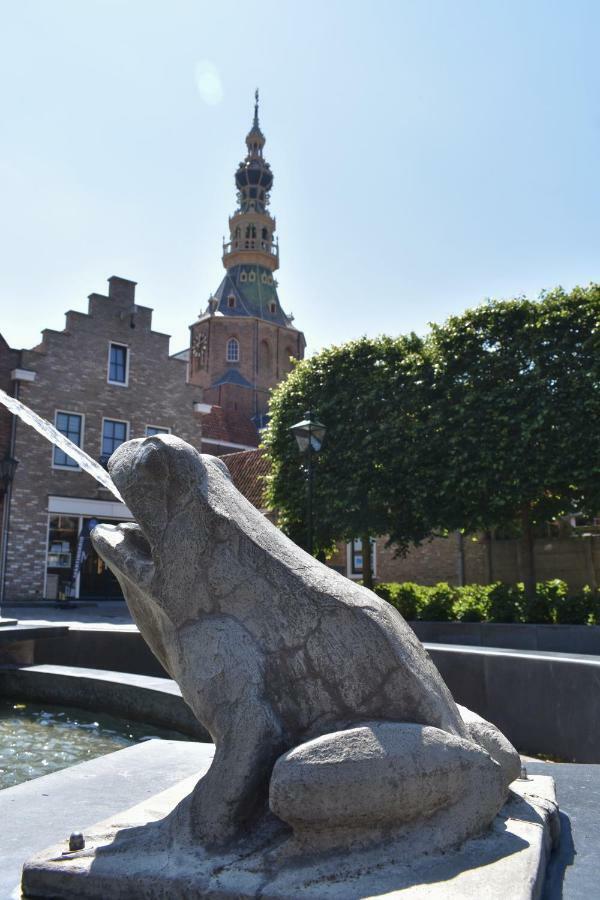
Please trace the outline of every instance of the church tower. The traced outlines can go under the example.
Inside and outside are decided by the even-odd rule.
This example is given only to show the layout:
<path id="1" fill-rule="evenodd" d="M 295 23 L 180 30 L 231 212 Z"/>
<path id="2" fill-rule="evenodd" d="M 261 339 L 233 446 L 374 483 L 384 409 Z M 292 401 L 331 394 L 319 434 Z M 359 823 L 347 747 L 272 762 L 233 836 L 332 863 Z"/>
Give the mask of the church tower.
<path id="1" fill-rule="evenodd" d="M 266 423 L 269 393 L 289 372 L 292 366 L 291 357 L 303 359 L 305 346 L 304 334 L 293 326 L 293 317 L 285 313 L 279 301 L 275 273 L 279 267 L 279 245 L 275 236 L 276 222 L 269 210 L 273 174 L 263 155 L 265 138 L 260 128 L 258 114 L 258 91 L 256 91 L 253 124 L 246 138 L 247 155 L 236 170 L 237 208 L 229 220 L 229 240 L 224 242 L 222 260 L 226 274 L 205 310 L 191 327 L 190 381 L 201 389 L 202 433 L 203 451 L 219 455 L 257 446 L 259 441 L 259 431 Z"/>

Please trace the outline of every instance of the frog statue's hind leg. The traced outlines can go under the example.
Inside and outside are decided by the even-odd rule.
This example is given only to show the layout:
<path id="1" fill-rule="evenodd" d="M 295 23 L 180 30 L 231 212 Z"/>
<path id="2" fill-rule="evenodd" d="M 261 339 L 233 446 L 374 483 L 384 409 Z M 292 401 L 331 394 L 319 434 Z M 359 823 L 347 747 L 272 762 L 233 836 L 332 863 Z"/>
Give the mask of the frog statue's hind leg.
<path id="1" fill-rule="evenodd" d="M 193 791 L 172 813 L 178 836 L 186 832 L 192 842 L 208 847 L 224 844 L 237 836 L 258 811 L 266 807 L 269 777 L 275 761 L 284 749 L 279 719 L 266 698 L 263 655 L 251 635 L 236 619 L 223 615 L 207 615 L 181 629 L 179 636 L 179 653 L 172 655 L 182 661 L 180 671 L 174 673 L 185 700 L 201 723 L 207 728 L 216 746 L 215 755 L 209 771 L 200 780 Z"/>
<path id="2" fill-rule="evenodd" d="M 518 775 L 518 756 L 505 739 L 505 758 L 496 758 L 477 740 L 451 734 L 437 727 L 415 723 L 373 720 L 317 737 L 286 752 L 276 762 L 270 782 L 270 807 L 274 814 L 289 824 L 302 851 L 377 845 L 382 839 L 408 840 L 412 849 L 418 853 L 445 849 L 485 830 L 506 801 L 509 783 Z M 497 751 L 493 735 L 488 742 L 492 751 Z"/>

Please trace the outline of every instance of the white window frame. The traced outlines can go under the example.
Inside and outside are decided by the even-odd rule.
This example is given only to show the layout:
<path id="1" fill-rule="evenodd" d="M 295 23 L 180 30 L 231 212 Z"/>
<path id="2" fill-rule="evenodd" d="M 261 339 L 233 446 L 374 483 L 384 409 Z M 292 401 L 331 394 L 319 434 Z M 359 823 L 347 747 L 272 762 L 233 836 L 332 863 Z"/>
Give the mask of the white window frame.
<path id="1" fill-rule="evenodd" d="M 349 541 L 346 546 L 346 567 L 347 577 L 353 580 L 361 580 L 363 576 L 363 572 L 359 573 L 353 573 L 353 541 Z M 372 538 L 371 540 L 373 548 L 373 565 L 372 572 L 374 578 L 377 574 L 377 538 Z"/>
<path id="2" fill-rule="evenodd" d="M 121 387 L 128 387 L 129 380 L 130 360 L 131 351 L 129 345 L 124 343 L 110 340 L 108 344 L 107 373 L 107 383 L 113 385 Z M 125 381 L 114 381 L 110 379 L 110 364 L 111 350 L 112 346 L 124 348 L 126 352 Z"/>
<path id="3" fill-rule="evenodd" d="M 85 414 L 77 411 L 55 408 L 54 425 L 57 429 L 57 417 L 59 413 L 76 416 L 80 417 L 81 421 L 80 442 L 80 449 L 84 449 L 85 418 Z M 62 449 L 60 448 L 56 448 L 52 444 L 51 465 L 52 468 L 60 471 L 81 472 L 82 470 L 79 464 L 77 463 L 73 466 L 56 464 L 54 461 L 55 449 Z"/>
<path id="4" fill-rule="evenodd" d="M 161 432 L 171 434 L 171 428 L 169 427 L 150 424 L 145 424 L 145 437 L 153 436 L 148 434 L 148 428 L 154 428 L 161 429 Z M 111 421 L 116 421 L 115 419 Z"/>
<path id="5" fill-rule="evenodd" d="M 100 437 L 100 456 L 104 456 L 103 448 L 104 428 L 104 424 L 108 421 L 115 422 L 126 425 L 126 434 L 125 438 L 124 443 L 129 440 L 130 432 L 130 422 L 126 420 L 121 420 L 110 417 L 102 417 L 102 425 Z"/>
<path id="6" fill-rule="evenodd" d="M 240 360 L 240 342 L 235 336 L 231 336 L 226 343 L 226 362 L 230 363 L 239 362 Z M 235 359 L 229 357 L 229 346 L 232 341 L 234 341 L 237 348 L 237 351 Z"/>

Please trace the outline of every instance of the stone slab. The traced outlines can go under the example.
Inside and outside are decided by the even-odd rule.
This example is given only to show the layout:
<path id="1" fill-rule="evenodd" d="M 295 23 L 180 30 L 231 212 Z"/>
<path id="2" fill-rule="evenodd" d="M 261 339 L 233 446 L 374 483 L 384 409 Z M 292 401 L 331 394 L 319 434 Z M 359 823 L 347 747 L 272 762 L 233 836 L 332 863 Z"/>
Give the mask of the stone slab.
<path id="1" fill-rule="evenodd" d="M 464 705 L 495 724 L 519 751 L 526 754 L 548 756 L 565 762 L 600 763 L 600 656 L 542 651 L 526 651 L 454 645 L 426 644 L 429 653 L 457 702 Z"/>
<path id="2" fill-rule="evenodd" d="M 276 843 L 267 832 L 251 836 L 244 845 L 227 853 L 209 855 L 192 846 L 179 845 L 174 852 L 164 847 L 143 853 L 146 842 L 152 847 L 152 823 L 164 817 L 193 788 L 192 778 L 85 832 L 86 849 L 73 853 L 65 852 L 65 843 L 59 844 L 28 862 L 24 874 L 25 897 L 51 897 L 66 900 L 109 897 L 118 900 L 142 897 L 146 900 L 189 900 L 194 897 L 227 898 L 261 897 L 265 900 L 287 900 L 291 897 L 315 900 L 355 900 L 375 896 L 408 900 L 481 900 L 529 900 L 540 897 L 546 868 L 553 844 L 558 839 L 558 817 L 552 777 L 539 776 L 513 783 L 511 797 L 486 834 L 470 840 L 456 851 L 411 858 L 405 843 L 393 843 L 344 856 L 338 854 L 312 855 L 294 851 L 291 841 L 285 838 Z"/>
<path id="3" fill-rule="evenodd" d="M 0 644 L 8 644 L 37 639 L 64 636 L 68 633 L 68 625 L 48 623 L 46 624 L 32 625 L 24 623 L 19 623 L 14 620 L 5 620 L 0 623 L 4 626 L 0 629 Z"/>
<path id="4" fill-rule="evenodd" d="M 20 898 L 20 881 L 22 867 L 26 859 L 49 844 L 68 838 L 71 832 L 85 830 L 101 819 L 117 814 L 125 806 L 133 805 L 195 773 L 202 774 L 209 767 L 214 751 L 214 745 L 182 741 L 153 739 L 0 791 L 0 820 L 3 824 L 0 834 L 0 899 Z"/>
<path id="5" fill-rule="evenodd" d="M 579 900 L 598 897 L 599 889 L 600 832 L 598 825 L 598 812 L 600 808 L 600 765 L 560 764 L 536 761 L 527 763 L 528 772 L 532 774 L 549 774 L 554 778 L 560 803 L 561 837 L 560 846 L 551 859 L 544 888 L 543 900 Z"/>

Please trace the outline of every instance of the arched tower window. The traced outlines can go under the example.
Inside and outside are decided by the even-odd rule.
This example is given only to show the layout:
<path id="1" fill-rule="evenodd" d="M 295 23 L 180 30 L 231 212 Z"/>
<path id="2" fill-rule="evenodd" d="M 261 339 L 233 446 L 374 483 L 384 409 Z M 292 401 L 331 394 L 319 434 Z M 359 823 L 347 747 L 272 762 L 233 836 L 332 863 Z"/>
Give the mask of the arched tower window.
<path id="1" fill-rule="evenodd" d="M 262 229 L 262 239 L 266 242 L 269 238 L 268 228 L 264 227 Z"/>
<path id="2" fill-rule="evenodd" d="M 240 354 L 239 349 L 239 343 L 236 338 L 232 337 L 227 341 L 226 350 L 226 358 L 227 362 L 238 362 Z"/>

